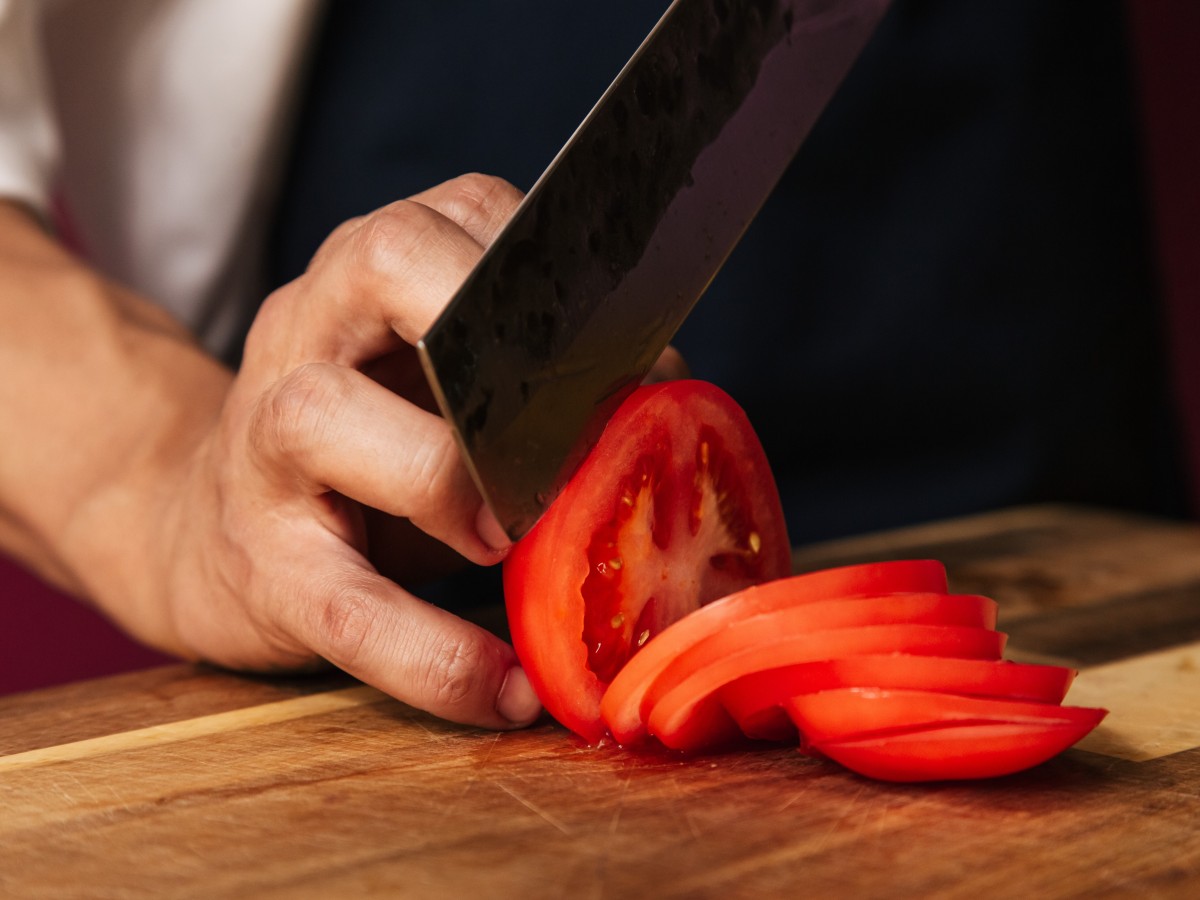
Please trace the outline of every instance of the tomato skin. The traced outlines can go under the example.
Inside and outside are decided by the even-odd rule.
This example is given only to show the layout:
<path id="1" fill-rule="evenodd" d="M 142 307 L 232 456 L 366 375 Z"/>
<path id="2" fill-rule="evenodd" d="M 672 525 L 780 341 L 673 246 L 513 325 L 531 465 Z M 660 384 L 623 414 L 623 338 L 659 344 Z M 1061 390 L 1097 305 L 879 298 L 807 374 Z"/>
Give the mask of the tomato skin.
<path id="1" fill-rule="evenodd" d="M 639 641 L 706 603 L 760 581 L 779 579 L 791 573 L 790 548 L 778 494 L 764 453 L 743 411 L 716 386 L 697 381 L 675 381 L 639 388 L 616 411 L 592 451 L 539 522 L 514 546 L 504 564 L 504 592 L 513 645 L 546 711 L 592 744 L 607 731 L 600 715 L 601 697 L 627 654 L 637 659 Z M 605 550 L 607 540 L 615 555 L 607 571 L 590 556 Z M 594 639 L 611 620 L 611 643 Z M 646 585 L 663 585 L 650 597 Z"/>
<path id="2" fill-rule="evenodd" d="M 701 749 L 708 740 L 693 720 L 712 721 L 718 717 L 709 707 L 721 707 L 717 694 L 720 688 L 749 672 L 807 661 L 852 655 L 892 652 L 990 659 L 999 659 L 1007 636 L 984 626 L 896 622 L 807 632 L 777 632 L 773 640 L 726 655 L 721 641 L 709 641 L 707 663 L 697 667 L 679 677 L 663 678 L 648 695 L 649 706 L 645 729 L 667 747 L 689 751 Z M 721 733 L 712 738 L 728 742 L 729 735 Z M 769 630 L 769 616 L 759 624 Z"/>
<path id="3" fill-rule="evenodd" d="M 652 640 L 630 660 L 609 686 L 602 700 L 602 713 L 611 733 L 622 744 L 636 743 L 645 737 L 646 693 L 665 669 L 691 647 L 737 622 L 772 611 L 833 599 L 897 592 L 943 593 L 948 589 L 944 565 L 934 560 L 900 560 L 846 566 L 806 573 L 749 588 L 711 603 L 675 623 Z"/>
<path id="4" fill-rule="evenodd" d="M 921 782 L 992 778 L 1012 774 L 1045 762 L 1074 745 L 1098 725 L 1105 715 L 1104 710 L 1091 710 L 1092 715 L 1077 720 L 1011 723 L 1006 722 L 954 725 L 881 737 L 822 743 L 810 747 L 810 751 L 826 756 L 858 774 L 879 780 L 898 782 Z"/>
<path id="5" fill-rule="evenodd" d="M 796 697 L 783 704 L 802 734 L 802 747 L 827 756 L 861 774 L 892 781 L 919 781 L 994 777 L 1018 771 L 1045 761 L 1071 746 L 1098 725 L 1107 714 L 1103 709 L 1058 706 L 1054 704 L 952 695 L 931 691 L 842 688 Z"/>
<path id="6" fill-rule="evenodd" d="M 848 687 L 929 690 L 955 694 L 1055 704 L 1061 703 L 1076 673 L 1071 668 L 983 659 L 969 659 L 892 653 L 887 655 L 862 655 L 802 663 L 752 673 L 722 687 L 718 698 L 742 731 L 750 738 L 775 741 L 793 739 L 796 729 L 782 708 L 783 702 L 798 695 Z"/>

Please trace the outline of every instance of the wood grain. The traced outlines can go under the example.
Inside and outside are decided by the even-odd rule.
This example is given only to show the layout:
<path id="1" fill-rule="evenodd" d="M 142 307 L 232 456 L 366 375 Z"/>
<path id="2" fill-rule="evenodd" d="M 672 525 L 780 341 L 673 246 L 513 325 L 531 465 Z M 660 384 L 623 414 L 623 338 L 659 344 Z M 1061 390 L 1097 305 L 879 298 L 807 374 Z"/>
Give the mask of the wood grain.
<path id="1" fill-rule="evenodd" d="M 1168 649 L 1084 670 L 1068 695 L 1067 703 L 1084 706 L 1099 706 L 1111 710 L 1107 722 L 1077 745 L 1082 749 L 1130 760 L 1144 761 L 1200 747 L 1200 643 Z"/>
<path id="2" fill-rule="evenodd" d="M 98 756 L 124 753 L 129 751 L 162 747 L 167 744 L 329 713 L 344 709 L 388 700 L 388 696 L 369 686 L 359 686 L 317 693 L 281 701 L 201 716 L 39 748 L 0 757 L 0 774 L 49 764 L 79 761 Z"/>
<path id="3" fill-rule="evenodd" d="M 1020 624 L 1045 652 L 1089 656 L 1088 647 L 1053 624 L 1062 614 L 1104 609 L 1087 620 L 1094 636 L 1113 645 L 1083 670 L 1071 697 L 1095 673 L 1094 689 L 1130 719 L 1144 703 L 1129 686 L 1139 682 L 1172 699 L 1156 723 L 1139 727 L 1193 747 L 1135 758 L 1077 749 L 1029 772 L 989 782 L 900 786 L 872 782 L 785 748 L 693 758 L 632 753 L 610 745 L 587 748 L 551 722 L 518 733 L 496 734 L 444 723 L 334 677 L 312 680 L 254 680 L 186 666 L 0 700 L 8 767 L 0 772 L 0 897 L 122 897 L 707 898 L 770 897 L 799 892 L 816 897 L 1200 897 L 1200 750 L 1195 749 L 1189 622 L 1200 599 L 1200 528 L 1080 509 L 1043 508 L 1010 511 L 801 550 L 796 559 L 806 567 L 920 554 L 948 560 L 955 587 L 1011 598 L 1001 606 L 1017 641 Z M 1183 627 L 1138 629 L 1141 597 L 1172 593 L 1184 598 L 1154 606 L 1166 617 L 1179 612 Z M 1122 629 L 1138 651 L 1118 659 Z"/>

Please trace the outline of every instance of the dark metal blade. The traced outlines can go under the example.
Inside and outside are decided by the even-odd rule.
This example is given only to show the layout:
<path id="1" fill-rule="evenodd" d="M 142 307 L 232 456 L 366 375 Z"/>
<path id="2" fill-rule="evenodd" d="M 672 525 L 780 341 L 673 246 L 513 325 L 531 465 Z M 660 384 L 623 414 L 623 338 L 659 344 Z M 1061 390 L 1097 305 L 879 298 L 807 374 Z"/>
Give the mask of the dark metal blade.
<path id="1" fill-rule="evenodd" d="M 418 348 L 443 414 L 454 425 L 479 488 L 509 535 L 517 539 L 534 524 L 597 439 L 610 415 L 653 365 L 757 213 L 882 16 L 887 0 L 676 0 L 531 191 Z"/>

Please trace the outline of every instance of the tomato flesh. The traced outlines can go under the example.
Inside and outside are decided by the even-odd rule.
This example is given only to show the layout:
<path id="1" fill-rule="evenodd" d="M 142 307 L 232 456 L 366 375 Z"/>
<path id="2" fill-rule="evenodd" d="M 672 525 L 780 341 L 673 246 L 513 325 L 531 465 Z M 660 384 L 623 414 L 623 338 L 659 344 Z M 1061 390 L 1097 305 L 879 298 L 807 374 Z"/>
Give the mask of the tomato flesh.
<path id="1" fill-rule="evenodd" d="M 637 652 L 671 623 L 710 602 L 754 584 L 790 575 L 790 548 L 778 495 L 766 457 L 742 410 L 716 386 L 696 381 L 675 381 L 637 389 L 617 410 L 588 457 L 535 527 L 515 545 L 504 565 L 505 598 L 513 644 L 537 693 L 551 715 L 592 743 L 604 736 L 599 703 L 609 683 Z"/>
<path id="2" fill-rule="evenodd" d="M 837 634 L 840 630 L 882 626 L 880 631 L 858 633 L 883 641 L 894 636 L 897 641 L 904 640 L 904 632 L 888 632 L 887 625 L 965 626 L 993 633 L 996 613 L 995 602 L 981 596 L 907 593 L 870 598 L 850 598 L 806 604 L 748 618 L 726 627 L 675 657 L 646 690 L 643 708 L 655 705 L 663 695 L 685 681 L 721 686 L 736 676 L 802 660 L 790 658 L 793 653 L 811 660 L 811 652 L 820 652 L 822 642 L 827 642 L 836 657 L 846 654 L 856 638 Z M 938 637 L 952 633 L 938 631 Z"/>
<path id="3" fill-rule="evenodd" d="M 802 662 L 859 654 L 891 652 L 971 658 L 999 659 L 1007 636 L 986 626 L 929 624 L 920 622 L 867 625 L 820 631 L 774 632 L 774 638 L 726 655 L 720 642 L 711 640 L 705 649 L 713 653 L 707 663 L 679 673 L 667 672 L 647 695 L 646 730 L 669 748 L 692 751 L 702 748 L 703 733 L 692 719 L 710 720 L 717 717 L 708 707 L 721 706 L 716 694 L 721 687 L 750 672 Z M 754 623 L 769 631 L 770 617 L 761 617 L 764 621 Z M 721 740 L 728 740 L 728 735 L 720 734 Z"/>
<path id="4" fill-rule="evenodd" d="M 748 738 L 777 741 L 795 738 L 795 727 L 782 708 L 783 703 L 794 696 L 845 687 L 933 690 L 961 695 L 1016 699 L 1055 704 L 1061 703 L 1075 675 L 1074 670 L 1058 666 L 1025 664 L 998 660 L 921 656 L 894 652 L 887 655 L 862 655 L 802 663 L 750 673 L 720 688 L 719 700 Z"/>
<path id="5" fill-rule="evenodd" d="M 583 640 L 588 652 L 587 667 L 603 682 L 609 683 L 635 649 L 665 625 L 658 616 L 671 617 L 675 604 L 665 591 L 672 586 L 645 582 L 647 573 L 658 579 L 659 572 L 652 571 L 654 558 L 670 543 L 669 528 L 673 521 L 663 499 L 675 494 L 665 485 L 670 473 L 664 472 L 662 458 L 647 453 L 637 460 L 632 471 L 621 483 L 612 520 L 600 526 L 592 535 L 587 550 L 589 571 L 580 590 L 584 605 Z M 640 610 L 631 606 L 632 597 L 645 600 Z"/>
<path id="6" fill-rule="evenodd" d="M 1029 724 L 1052 722 L 1067 724 L 1094 724 L 1103 711 L 1033 702 L 956 695 L 935 691 L 865 688 L 840 688 L 791 698 L 783 705 L 801 732 L 803 743 L 815 745 L 869 738 L 878 738 L 947 726 L 994 723 Z"/>
<path id="7" fill-rule="evenodd" d="M 795 697 L 783 704 L 802 734 L 802 745 L 810 752 L 822 754 L 859 773 L 884 780 L 916 781 L 996 777 L 1037 765 L 1062 752 L 1095 728 L 1107 714 L 1103 709 L 1058 706 L 1054 704 L 954 695 L 931 691 L 843 688 Z"/>
<path id="8" fill-rule="evenodd" d="M 619 743 L 633 743 L 644 737 L 644 718 L 645 694 L 663 670 L 690 647 L 736 622 L 759 614 L 840 597 L 850 597 L 888 592 L 945 592 L 947 588 L 945 568 L 940 562 L 929 560 L 904 560 L 846 566 L 798 575 L 746 589 L 713 602 L 679 620 L 631 658 L 610 684 L 602 700 L 602 714 L 609 729 Z"/>
<path id="9" fill-rule="evenodd" d="M 1098 725 L 1104 716 L 1105 710 L 1092 710 L 1092 715 L 1075 721 L 1005 722 L 955 725 L 881 737 L 822 743 L 810 748 L 863 776 L 894 782 L 918 782 L 991 778 L 1012 774 L 1043 763 L 1074 745 Z"/>

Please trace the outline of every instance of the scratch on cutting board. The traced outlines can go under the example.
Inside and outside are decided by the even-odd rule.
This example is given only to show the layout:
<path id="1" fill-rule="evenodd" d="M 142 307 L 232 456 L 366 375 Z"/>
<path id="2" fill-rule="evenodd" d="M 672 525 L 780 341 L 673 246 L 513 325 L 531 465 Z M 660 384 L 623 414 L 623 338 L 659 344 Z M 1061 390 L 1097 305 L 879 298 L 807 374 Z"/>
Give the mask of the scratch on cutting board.
<path id="1" fill-rule="evenodd" d="M 490 762 L 491 758 L 501 739 L 501 734 L 497 732 L 492 735 L 490 741 L 487 742 L 478 765 L 479 768 L 484 768 Z"/>
<path id="2" fill-rule="evenodd" d="M 442 808 L 442 818 L 444 819 L 455 813 L 464 800 L 466 796 L 479 781 L 477 771 L 485 769 L 502 737 L 501 733 L 495 733 L 483 740 L 484 749 L 478 754 L 479 758 L 475 765 L 466 770 L 467 774 L 461 790 L 453 803 Z"/>
<path id="3" fill-rule="evenodd" d="M 564 834 L 569 836 L 571 832 L 565 824 L 538 806 L 498 781 L 496 786 L 522 805 Z"/>
<path id="4" fill-rule="evenodd" d="M 776 808 L 775 812 L 779 813 L 785 811 L 809 792 L 807 790 L 795 791 L 780 805 Z"/>
<path id="5" fill-rule="evenodd" d="M 861 799 L 866 789 L 860 785 L 852 797 L 847 798 L 846 811 L 831 822 L 830 826 L 825 830 L 815 848 L 818 852 L 824 850 L 832 835 L 843 831 L 846 822 L 854 815 L 858 815 L 860 828 L 862 819 L 862 812 L 859 808 Z"/>
<path id="6" fill-rule="evenodd" d="M 622 781 L 619 795 L 616 805 L 609 827 L 609 836 L 615 835 L 617 832 L 622 813 L 625 806 L 631 778 L 627 775 Z"/>

